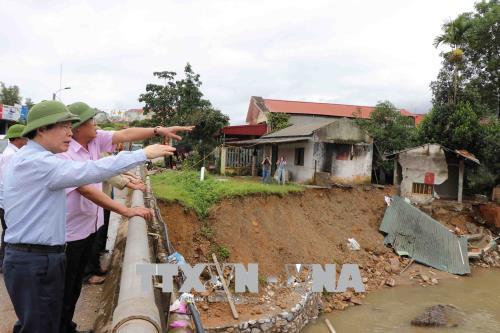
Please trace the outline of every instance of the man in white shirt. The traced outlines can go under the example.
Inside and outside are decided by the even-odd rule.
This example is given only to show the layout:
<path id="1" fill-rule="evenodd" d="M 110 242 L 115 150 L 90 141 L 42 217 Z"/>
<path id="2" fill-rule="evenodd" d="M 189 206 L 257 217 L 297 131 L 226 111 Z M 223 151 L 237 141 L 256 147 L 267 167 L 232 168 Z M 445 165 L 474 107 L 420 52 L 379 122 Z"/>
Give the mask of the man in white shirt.
<path id="1" fill-rule="evenodd" d="M 3 170 L 8 162 L 15 153 L 27 143 L 27 138 L 20 137 L 25 127 L 24 125 L 19 124 L 15 124 L 9 128 L 5 139 L 8 139 L 9 141 L 8 145 L 0 157 L 0 182 L 2 182 Z M 0 252 L 0 273 L 2 273 L 2 265 L 4 256 L 5 248 L 4 238 L 6 229 L 7 227 L 4 218 L 4 210 L 2 204 L 0 200 L 0 219 L 2 227 L 1 239 Z"/>

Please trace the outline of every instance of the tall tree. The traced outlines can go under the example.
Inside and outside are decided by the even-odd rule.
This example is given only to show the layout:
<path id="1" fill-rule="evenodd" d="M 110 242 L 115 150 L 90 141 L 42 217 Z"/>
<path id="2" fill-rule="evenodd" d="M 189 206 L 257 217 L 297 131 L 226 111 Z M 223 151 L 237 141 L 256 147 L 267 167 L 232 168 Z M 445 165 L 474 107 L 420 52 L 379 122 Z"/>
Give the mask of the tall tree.
<path id="1" fill-rule="evenodd" d="M 8 87 L 2 82 L 0 82 L 1 89 L 0 94 L 0 102 L 3 104 L 10 105 L 19 104 L 21 101 L 21 97 L 19 94 L 19 87 L 15 85 L 13 86 L 8 86 Z"/>
<path id="2" fill-rule="evenodd" d="M 203 94 L 201 90 L 202 83 L 200 79 L 200 75 L 195 73 L 189 63 L 184 67 L 184 78 L 175 80 L 177 75 L 175 72 L 167 71 L 152 73 L 158 78 L 163 80 L 165 84 L 148 84 L 146 87 L 146 92 L 139 96 L 139 101 L 145 103 L 144 109 L 145 114 L 152 113 L 152 121 L 154 125 L 196 125 L 196 128 L 184 138 L 183 142 L 193 146 L 200 152 L 204 151 L 207 152 L 216 144 L 215 137 L 222 127 L 229 123 L 229 117 L 213 107 L 210 101 L 203 98 Z"/>
<path id="3" fill-rule="evenodd" d="M 500 45 L 498 41 L 500 34 L 500 6 L 497 0 L 476 2 L 475 12 L 461 14 L 455 19 L 443 25 L 443 33 L 434 40 L 435 47 L 442 44 L 450 46 L 452 51 L 441 53 L 443 60 L 443 66 L 436 81 L 431 83 L 434 99 L 432 104 L 453 104 L 457 106 L 459 102 L 469 102 L 477 113 L 481 115 L 492 115 L 498 118 L 500 113 L 500 84 L 499 80 L 500 64 Z"/>
<path id="4" fill-rule="evenodd" d="M 469 170 L 472 176 L 467 184 L 474 192 L 489 189 L 500 181 L 500 154 L 498 140 L 500 135 L 494 132 L 499 131 L 500 87 L 499 79 L 500 67 L 500 5 L 498 0 L 476 2 L 474 12 L 460 14 L 457 18 L 443 25 L 443 33 L 434 40 L 436 46 L 442 44 L 450 46 L 451 51 L 441 53 L 443 65 L 436 80 L 430 84 L 433 95 L 433 108 L 418 128 L 418 138 L 420 142 L 435 142 L 451 148 L 468 150 L 479 158 L 482 163 L 482 168 Z"/>
<path id="5" fill-rule="evenodd" d="M 453 65 L 453 98 L 448 101 L 456 104 L 457 100 L 459 73 L 460 64 L 461 64 L 464 58 L 462 49 L 460 48 L 465 42 L 465 34 L 472 26 L 469 13 L 464 13 L 457 17 L 457 19 L 448 22 L 443 25 L 444 33 L 436 38 L 434 42 L 435 47 L 437 47 L 441 44 L 449 44 L 452 48 L 451 52 L 445 53 L 445 61 L 446 61 Z"/>
<path id="6" fill-rule="evenodd" d="M 389 101 L 384 101 L 377 104 L 374 111 L 370 115 L 370 119 L 366 120 L 360 119 L 357 120 L 358 124 L 370 134 L 374 139 L 374 141 L 381 153 L 387 153 L 403 149 L 411 146 L 414 142 L 415 128 L 413 119 L 402 115 L 398 109 Z"/>

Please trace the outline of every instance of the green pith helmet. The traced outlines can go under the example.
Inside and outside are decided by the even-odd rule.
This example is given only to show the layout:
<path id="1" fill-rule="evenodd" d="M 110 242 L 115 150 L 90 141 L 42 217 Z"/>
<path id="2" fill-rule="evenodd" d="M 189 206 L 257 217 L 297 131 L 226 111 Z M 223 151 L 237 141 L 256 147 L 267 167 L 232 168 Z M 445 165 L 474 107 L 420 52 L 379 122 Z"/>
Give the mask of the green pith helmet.
<path id="1" fill-rule="evenodd" d="M 76 102 L 67 106 L 70 112 L 80 117 L 80 121 L 73 124 L 73 128 L 76 128 L 88 120 L 94 117 L 97 113 L 97 111 L 85 103 L 81 102 Z"/>
<path id="2" fill-rule="evenodd" d="M 7 139 L 11 139 L 18 138 L 22 136 L 22 133 L 25 128 L 25 126 L 21 124 L 16 124 L 8 128 L 7 135 L 3 138 Z"/>
<path id="3" fill-rule="evenodd" d="M 50 125 L 66 121 L 77 122 L 81 119 L 70 112 L 63 103 L 56 101 L 43 101 L 33 106 L 28 114 L 27 124 L 21 135 L 24 137 L 31 132 L 41 127 Z"/>

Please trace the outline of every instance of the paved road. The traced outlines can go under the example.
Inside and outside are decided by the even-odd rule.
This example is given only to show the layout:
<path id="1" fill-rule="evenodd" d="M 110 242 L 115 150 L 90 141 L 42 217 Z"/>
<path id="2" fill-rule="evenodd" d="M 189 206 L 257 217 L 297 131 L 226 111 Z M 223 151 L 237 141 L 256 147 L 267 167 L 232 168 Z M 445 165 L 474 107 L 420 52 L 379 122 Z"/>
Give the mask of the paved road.
<path id="1" fill-rule="evenodd" d="M 3 333 L 12 332 L 12 326 L 17 318 L 15 314 L 4 284 L 3 274 L 0 274 L 0 318 L 2 318 L 0 321 L 0 332 Z"/>
<path id="2" fill-rule="evenodd" d="M 96 286 L 85 285 L 82 291 L 82 294 L 76 308 L 76 321 L 79 325 L 79 329 L 84 330 L 88 330 L 92 328 L 96 317 L 96 311 L 99 300 L 102 287 Z M 0 274 L 0 333 L 12 333 L 12 328 L 17 318 L 5 287 L 3 274 Z"/>

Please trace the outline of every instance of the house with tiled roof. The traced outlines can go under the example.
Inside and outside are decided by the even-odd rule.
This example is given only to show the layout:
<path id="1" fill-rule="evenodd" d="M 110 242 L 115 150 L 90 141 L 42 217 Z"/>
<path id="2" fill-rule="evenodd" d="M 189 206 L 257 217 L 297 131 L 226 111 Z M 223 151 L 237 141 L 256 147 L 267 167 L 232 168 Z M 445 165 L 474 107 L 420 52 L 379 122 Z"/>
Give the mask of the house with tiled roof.
<path id="1" fill-rule="evenodd" d="M 226 126 L 221 131 L 229 140 L 234 139 L 252 138 L 263 135 L 271 130 L 268 126 L 266 131 L 263 134 L 264 128 L 263 124 L 268 125 L 268 115 L 271 113 L 282 113 L 290 115 L 290 124 L 298 124 L 305 125 L 319 121 L 338 118 L 353 118 L 369 119 L 371 114 L 375 110 L 375 106 L 366 106 L 342 104 L 311 102 L 271 99 L 267 99 L 257 96 L 251 96 L 246 117 L 246 125 Z M 402 115 L 410 117 L 416 121 L 420 121 L 423 116 L 418 117 L 405 109 L 398 109 Z"/>
<path id="2" fill-rule="evenodd" d="M 371 137 L 357 125 L 355 119 L 369 119 L 375 107 L 367 106 L 269 99 L 253 96 L 250 100 L 246 117 L 246 125 L 230 126 L 224 127 L 222 131 L 227 145 L 224 162 L 227 170 L 241 174 L 245 172 L 255 175 L 264 156 L 271 156 L 273 173 L 277 159 L 283 156 L 287 161 L 287 178 L 293 181 L 326 185 L 333 182 L 351 184 L 370 183 L 373 175 L 377 176 L 372 168 L 372 162 L 376 151 Z M 269 124 L 269 115 L 274 113 L 289 114 L 289 126 L 280 130 L 271 131 Z M 415 120 L 415 115 L 404 109 L 399 109 L 400 113 Z"/>
<path id="3" fill-rule="evenodd" d="M 266 122 L 268 113 L 285 113 L 291 116 L 292 123 L 297 122 L 293 120 L 306 120 L 304 117 L 327 118 L 354 118 L 369 119 L 371 114 L 376 108 L 372 106 L 365 106 L 341 104 L 296 101 L 271 99 L 265 99 L 261 97 L 253 96 L 250 101 L 246 119 L 247 124 L 256 124 Z M 404 109 L 399 109 L 402 115 L 410 117 L 414 119 L 415 116 L 410 112 Z"/>

